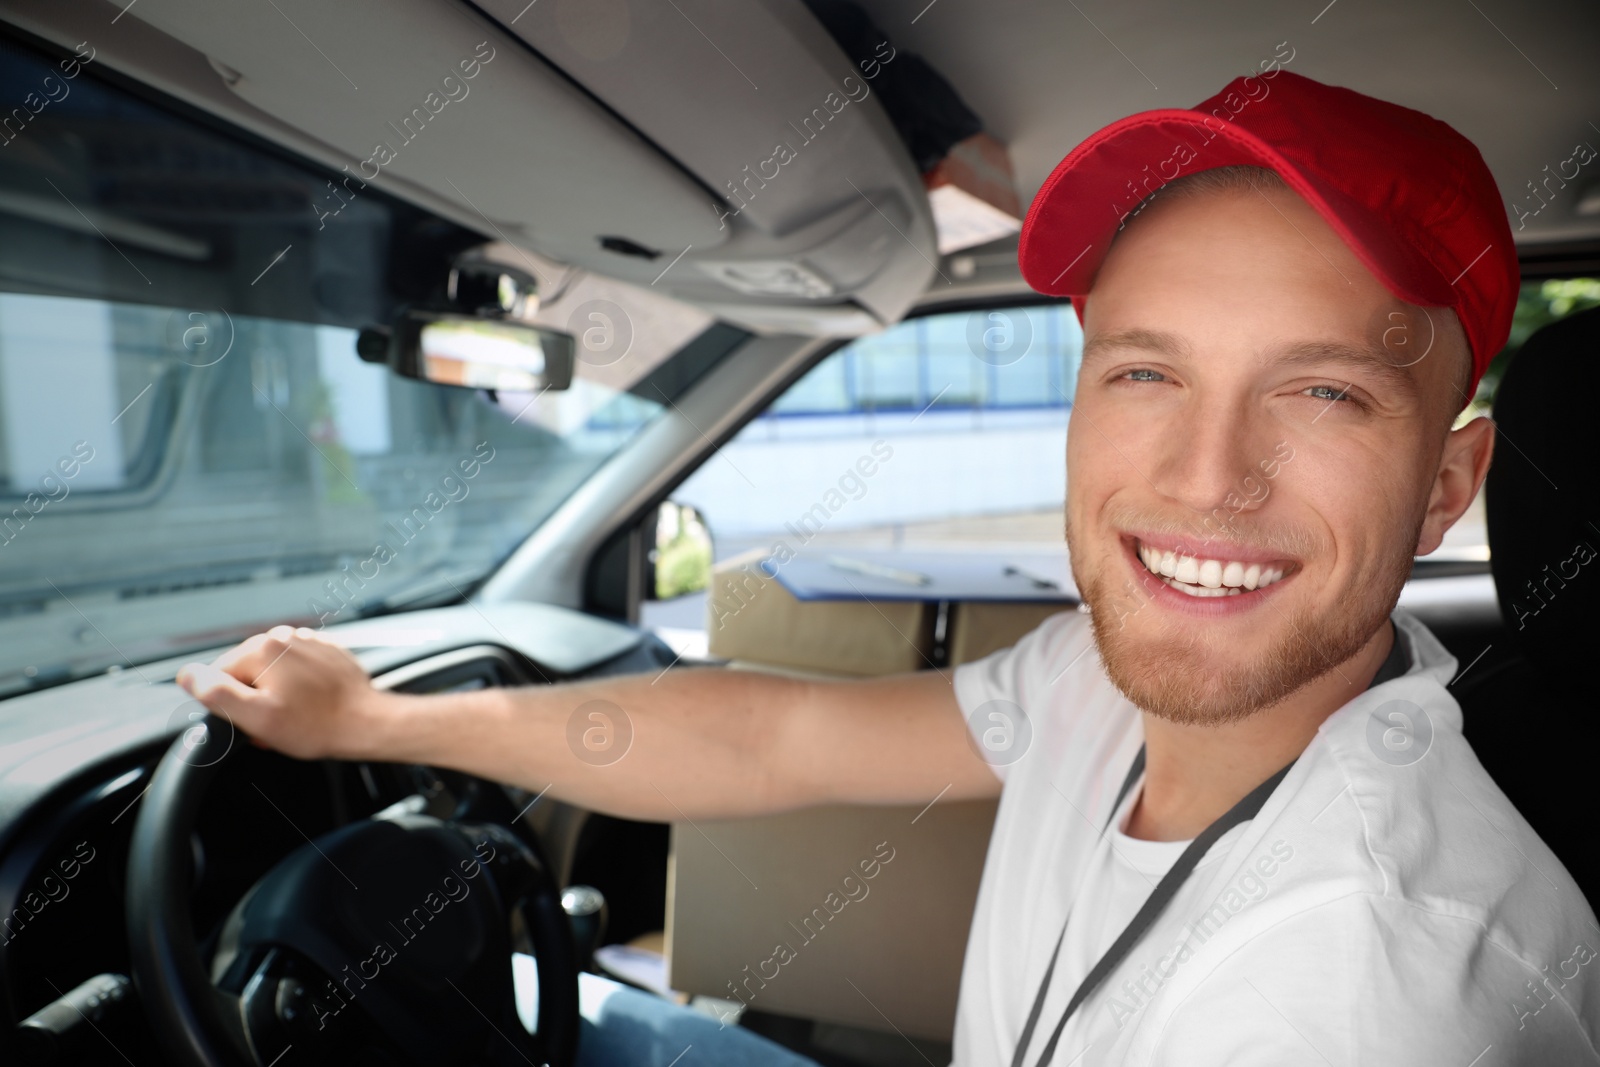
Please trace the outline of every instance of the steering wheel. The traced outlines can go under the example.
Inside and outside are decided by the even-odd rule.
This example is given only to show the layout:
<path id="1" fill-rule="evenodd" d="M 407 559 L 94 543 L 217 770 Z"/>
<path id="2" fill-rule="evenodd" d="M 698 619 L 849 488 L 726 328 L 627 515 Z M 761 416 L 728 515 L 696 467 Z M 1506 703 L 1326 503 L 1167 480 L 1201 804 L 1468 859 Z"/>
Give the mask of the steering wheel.
<path id="1" fill-rule="evenodd" d="M 133 979 L 169 1061 L 189 1067 L 268 1067 L 293 1048 L 283 1066 L 311 1063 L 473 1064 L 569 1067 L 575 1058 L 578 1030 L 578 963 L 572 932 L 548 868 L 530 846 L 503 822 L 441 819 L 419 813 L 384 814 L 330 831 L 290 853 L 252 887 L 224 925 L 209 975 L 190 919 L 191 837 L 207 789 L 228 764 L 235 730 L 227 720 L 210 715 L 175 739 L 151 779 L 132 833 L 126 895 Z M 514 916 L 529 935 L 538 965 L 537 1032 L 527 1032 L 516 1011 L 512 958 Z"/>

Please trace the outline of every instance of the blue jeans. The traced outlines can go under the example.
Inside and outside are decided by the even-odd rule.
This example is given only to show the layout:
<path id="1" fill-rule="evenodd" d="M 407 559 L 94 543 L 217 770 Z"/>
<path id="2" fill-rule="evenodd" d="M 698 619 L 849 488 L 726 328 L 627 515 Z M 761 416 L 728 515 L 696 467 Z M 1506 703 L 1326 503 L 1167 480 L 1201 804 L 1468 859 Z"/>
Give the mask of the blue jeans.
<path id="1" fill-rule="evenodd" d="M 765 1038 L 735 1025 L 722 1025 L 715 1018 L 591 973 L 580 974 L 580 1032 L 577 1067 L 818 1067 L 813 1060 L 798 1055 Z"/>

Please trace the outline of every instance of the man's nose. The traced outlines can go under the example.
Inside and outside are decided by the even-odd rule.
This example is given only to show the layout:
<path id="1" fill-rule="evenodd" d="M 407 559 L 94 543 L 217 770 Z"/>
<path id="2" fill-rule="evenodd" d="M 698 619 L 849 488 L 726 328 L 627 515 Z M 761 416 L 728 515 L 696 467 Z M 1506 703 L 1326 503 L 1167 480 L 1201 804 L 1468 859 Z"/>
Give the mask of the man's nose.
<path id="1" fill-rule="evenodd" d="M 1202 518 L 1221 509 L 1232 514 L 1261 501 L 1258 461 L 1272 455 L 1272 443 L 1260 444 L 1269 435 L 1258 432 L 1243 403 L 1219 398 L 1184 405 L 1157 437 L 1151 481 L 1160 492 Z"/>

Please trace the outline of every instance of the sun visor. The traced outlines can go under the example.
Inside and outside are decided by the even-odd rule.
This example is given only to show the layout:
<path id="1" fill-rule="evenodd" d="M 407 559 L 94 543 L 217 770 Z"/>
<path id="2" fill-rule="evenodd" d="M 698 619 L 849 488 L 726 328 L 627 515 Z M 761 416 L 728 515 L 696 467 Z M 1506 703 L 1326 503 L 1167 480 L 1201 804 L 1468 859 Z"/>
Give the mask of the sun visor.
<path id="1" fill-rule="evenodd" d="M 204 54 L 232 93 L 256 108 L 334 148 L 347 161 L 346 176 L 324 206 L 330 212 L 368 181 L 404 196 L 408 187 L 420 187 L 463 206 L 466 222 L 488 235 L 527 244 L 554 260 L 600 268 L 612 260 L 600 243 L 609 236 L 670 256 L 687 247 L 714 249 L 730 236 L 717 217 L 717 201 L 706 188 L 528 48 L 467 7 L 419 0 L 356 0 L 335 4 L 290 0 L 260 5 L 189 0 L 144 0 L 126 17 L 141 20 Z"/>

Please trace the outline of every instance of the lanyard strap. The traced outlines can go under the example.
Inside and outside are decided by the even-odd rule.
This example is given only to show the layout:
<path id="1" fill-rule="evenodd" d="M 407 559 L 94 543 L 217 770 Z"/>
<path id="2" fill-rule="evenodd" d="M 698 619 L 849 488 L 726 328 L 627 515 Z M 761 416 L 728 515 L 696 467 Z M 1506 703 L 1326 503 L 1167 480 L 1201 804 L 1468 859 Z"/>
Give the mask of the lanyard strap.
<path id="1" fill-rule="evenodd" d="M 1067 1022 L 1076 1010 L 1122 961 L 1170 902 L 1189 875 L 1213 844 L 1225 833 L 1240 823 L 1253 818 L 1294 764 L 1290 763 L 1254 789 L 1195 838 L 1179 857 L 1128 925 L 1086 976 L 1074 993 L 1039 1057 L 1036 1067 L 1043 1067 L 1050 1062 Z M 1021 1067 L 1043 1007 L 1066 930 L 1065 922 L 1012 1059 L 1012 1067 Z M 1143 770 L 1146 751 L 1142 745 L 1119 792 L 1102 835 L 1109 829 L 1111 820 Z"/>
<path id="2" fill-rule="evenodd" d="M 1022 1067 L 1026 1050 L 1038 1022 L 1063 941 L 1066 928 L 1065 922 L 1043 978 L 1040 988 L 1024 1027 L 1012 1060 L 1011 1067 Z M 1100 836 L 1108 831 L 1117 811 L 1142 773 L 1146 763 L 1146 748 L 1142 744 L 1120 787 Z M 1067 918 L 1070 922 L 1070 905 Z"/>

